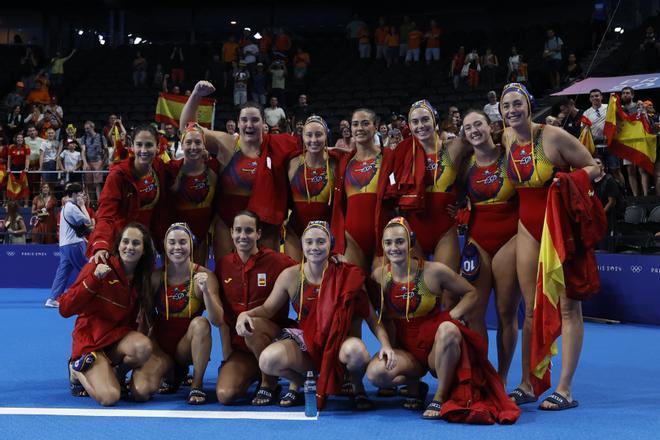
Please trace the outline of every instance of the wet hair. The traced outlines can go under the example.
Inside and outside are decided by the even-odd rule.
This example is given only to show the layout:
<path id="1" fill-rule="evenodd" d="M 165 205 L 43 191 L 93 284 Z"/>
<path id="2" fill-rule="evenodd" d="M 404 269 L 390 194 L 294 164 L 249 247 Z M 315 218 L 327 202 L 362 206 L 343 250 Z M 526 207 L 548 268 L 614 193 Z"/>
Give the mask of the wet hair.
<path id="1" fill-rule="evenodd" d="M 131 139 L 135 139 L 139 133 L 143 132 L 147 132 L 153 136 L 155 140 L 155 141 L 157 145 L 160 137 L 160 136 L 158 132 L 154 126 L 149 124 L 144 124 L 146 125 L 141 125 L 136 127 L 132 132 Z"/>
<path id="2" fill-rule="evenodd" d="M 372 109 L 366 108 L 356 108 L 351 114 L 351 121 L 349 121 L 349 124 L 353 123 L 352 122 L 353 116 L 358 112 L 364 112 L 368 114 L 374 125 L 378 126 L 379 124 L 379 118 L 377 114 Z"/>
<path id="3" fill-rule="evenodd" d="M 247 101 L 239 107 L 239 118 L 240 120 L 240 115 L 244 109 L 253 108 L 258 110 L 260 115 L 262 119 L 262 121 L 265 121 L 264 113 L 263 108 L 260 104 L 254 101 Z"/>
<path id="4" fill-rule="evenodd" d="M 139 230 L 142 236 L 143 246 L 143 253 L 138 262 L 134 272 L 132 284 L 138 292 L 138 306 L 148 319 L 153 315 L 153 311 L 154 305 L 151 286 L 151 275 L 154 269 L 156 252 L 154 243 L 148 230 L 142 224 L 135 222 L 131 222 L 122 229 L 116 238 L 112 253 L 115 257 L 119 255 L 119 248 L 124 232 L 131 228 Z"/>
<path id="5" fill-rule="evenodd" d="M 489 117 L 483 110 L 474 108 L 470 108 L 472 109 L 468 109 L 464 114 L 463 118 L 463 122 L 467 116 L 473 113 L 476 113 L 484 117 L 489 125 L 493 122 L 491 120 Z"/>
<path id="6" fill-rule="evenodd" d="M 261 221 L 258 215 L 252 211 L 245 209 L 247 210 L 242 210 L 236 213 L 234 217 L 234 221 L 238 216 L 247 216 L 255 220 L 256 230 L 258 231 L 262 229 L 262 226 Z"/>

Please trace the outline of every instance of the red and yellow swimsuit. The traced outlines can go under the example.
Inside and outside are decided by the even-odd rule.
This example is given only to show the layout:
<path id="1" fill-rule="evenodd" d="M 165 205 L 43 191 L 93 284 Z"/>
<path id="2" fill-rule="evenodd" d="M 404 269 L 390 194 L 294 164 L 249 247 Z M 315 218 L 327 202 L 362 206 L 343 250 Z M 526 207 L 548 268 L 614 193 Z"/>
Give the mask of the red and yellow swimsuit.
<path id="1" fill-rule="evenodd" d="M 300 294 L 299 290 L 291 300 L 291 304 L 294 310 L 301 320 L 302 320 L 308 317 L 310 312 L 316 305 L 319 295 L 320 289 L 320 285 L 313 284 L 308 281 L 306 277 L 305 278 L 303 284 L 302 312 L 300 308 L 301 304 Z"/>
<path id="2" fill-rule="evenodd" d="M 160 195 L 160 183 L 156 174 L 152 169 L 148 174 L 136 180 L 136 187 L 138 192 L 139 210 L 136 221 L 142 224 L 148 229 L 150 229 L 152 213 L 154 208 L 158 202 Z"/>
<path id="3" fill-rule="evenodd" d="M 374 227 L 377 201 L 377 195 L 380 165 L 382 160 L 382 156 L 380 152 L 375 158 L 363 161 L 357 160 L 354 156 L 348 163 L 345 174 L 344 184 L 347 200 L 345 222 L 345 230 L 358 244 L 365 256 L 372 256 L 376 251 L 376 239 Z"/>
<path id="4" fill-rule="evenodd" d="M 533 137 L 535 142 L 532 149 L 531 143 L 519 145 L 515 140 L 508 149 L 507 166 L 507 174 L 519 194 L 519 213 L 520 221 L 534 238 L 540 242 L 542 233 L 548 189 L 556 173 L 560 169 L 552 164 L 545 154 L 542 144 L 544 125 L 542 125 Z"/>
<path id="5" fill-rule="evenodd" d="M 448 230 L 455 225 L 455 220 L 447 213 L 447 205 L 456 202 L 456 196 L 453 192 L 453 188 L 457 175 L 457 171 L 446 148 L 442 148 L 439 152 L 440 157 L 437 157 L 436 153 L 426 154 L 424 182 L 426 186 L 425 191 L 425 207 L 423 211 L 408 213 L 407 218 L 413 231 L 416 233 L 417 239 L 425 255 L 432 254 L 435 250 L 437 244 Z"/>
<path id="6" fill-rule="evenodd" d="M 419 264 L 414 278 L 411 282 L 401 283 L 394 281 L 390 265 L 387 266 L 386 283 L 384 287 L 384 313 L 393 320 L 396 330 L 396 339 L 398 347 L 409 352 L 424 366 L 428 368 L 428 357 L 431 352 L 434 343 L 436 330 L 442 321 L 441 306 L 440 298 L 432 293 L 426 285 L 423 278 L 424 260 L 418 260 Z M 406 307 L 408 307 L 407 318 L 406 320 Z"/>
<path id="7" fill-rule="evenodd" d="M 290 182 L 294 207 L 291 214 L 290 223 L 294 231 L 300 236 L 309 222 L 315 220 L 321 220 L 330 222 L 332 214 L 332 208 L 330 203 L 334 185 L 335 177 L 332 159 L 330 162 L 330 170 L 327 170 L 325 166 L 317 168 L 306 167 L 306 180 L 305 177 L 305 171 L 304 156 L 300 156 L 299 164 Z"/>
<path id="8" fill-rule="evenodd" d="M 204 172 L 195 176 L 186 175 L 179 169 L 172 187 L 172 202 L 171 206 L 173 222 L 187 222 L 193 233 L 201 242 L 205 241 L 208 232 L 213 219 L 213 204 L 216 192 L 219 164 L 215 159 L 210 159 Z"/>
<path id="9" fill-rule="evenodd" d="M 167 292 L 165 292 L 165 284 L 161 286 L 156 304 L 157 316 L 154 325 L 154 337 L 160 348 L 166 353 L 174 358 L 178 344 L 185 335 L 192 320 L 197 316 L 201 316 L 205 308 L 202 300 L 198 299 L 194 292 L 194 288 L 192 278 L 185 283 L 178 285 L 167 285 Z M 199 267 L 197 264 L 193 270 L 193 275 L 198 271 Z"/>
<path id="10" fill-rule="evenodd" d="M 475 242 L 493 257 L 501 247 L 516 235 L 518 222 L 518 205 L 514 186 L 507 174 L 507 166 L 505 154 L 502 153 L 494 163 L 486 166 L 479 166 L 473 155 L 467 172 L 466 188 L 471 204 L 471 210 L 468 236 Z"/>
<path id="11" fill-rule="evenodd" d="M 222 189 L 221 197 L 218 198 L 218 212 L 222 220 L 230 227 L 233 223 L 233 219 L 236 213 L 247 208 L 252 193 L 256 175 L 259 158 L 253 158 L 245 156 L 237 145 L 230 161 L 223 170 L 220 176 L 220 185 Z"/>

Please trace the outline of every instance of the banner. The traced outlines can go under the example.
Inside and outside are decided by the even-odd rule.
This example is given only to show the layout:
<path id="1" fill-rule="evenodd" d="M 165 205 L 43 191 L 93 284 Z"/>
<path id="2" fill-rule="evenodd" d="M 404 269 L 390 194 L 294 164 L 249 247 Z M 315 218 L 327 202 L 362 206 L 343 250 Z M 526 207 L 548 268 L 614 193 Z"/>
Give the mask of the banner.
<path id="1" fill-rule="evenodd" d="M 170 123 L 176 127 L 179 127 L 179 122 L 182 110 L 188 99 L 186 96 L 160 92 L 157 103 L 155 119 L 158 122 Z M 197 122 L 202 126 L 209 129 L 213 129 L 213 122 L 215 118 L 215 100 L 208 98 L 201 98 L 197 113 Z"/>
<path id="2" fill-rule="evenodd" d="M 660 73 L 651 73 L 647 74 L 643 74 L 613 77 L 597 77 L 587 78 L 577 82 L 562 91 L 552 94 L 552 96 L 587 94 L 593 89 L 598 89 L 604 92 L 619 92 L 626 86 L 631 87 L 636 91 L 647 89 L 660 88 Z"/>
<path id="3" fill-rule="evenodd" d="M 12 200 L 20 200 L 29 197 L 30 193 L 29 185 L 26 171 L 21 171 L 18 175 L 14 172 L 10 172 L 8 177 L 7 190 L 7 199 Z"/>

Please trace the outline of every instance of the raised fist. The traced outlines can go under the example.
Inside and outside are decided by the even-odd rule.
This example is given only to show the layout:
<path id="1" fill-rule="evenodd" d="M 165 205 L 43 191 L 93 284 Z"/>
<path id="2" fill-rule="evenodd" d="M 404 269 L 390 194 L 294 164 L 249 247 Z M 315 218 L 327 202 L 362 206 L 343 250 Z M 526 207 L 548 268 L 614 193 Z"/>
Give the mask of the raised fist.
<path id="1" fill-rule="evenodd" d="M 95 270 L 94 272 L 94 276 L 99 280 L 103 280 L 111 270 L 111 268 L 107 265 L 103 263 L 97 265 Z"/>
<path id="2" fill-rule="evenodd" d="M 208 274 L 203 272 L 199 272 L 194 275 L 194 280 L 195 284 L 202 292 L 206 292 L 207 288 Z"/>
<path id="3" fill-rule="evenodd" d="M 215 92 L 215 87 L 208 81 L 206 81 L 202 80 L 197 83 L 194 88 L 193 93 L 194 94 L 202 97 L 207 96 Z"/>

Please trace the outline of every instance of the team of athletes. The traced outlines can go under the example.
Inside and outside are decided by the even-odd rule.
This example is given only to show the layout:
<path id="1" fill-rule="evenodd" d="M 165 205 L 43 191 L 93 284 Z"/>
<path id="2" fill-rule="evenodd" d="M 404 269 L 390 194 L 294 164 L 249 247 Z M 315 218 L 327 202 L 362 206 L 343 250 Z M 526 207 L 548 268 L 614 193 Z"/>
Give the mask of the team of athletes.
<path id="1" fill-rule="evenodd" d="M 364 388 L 364 376 L 384 394 L 400 393 L 405 408 L 423 411 L 423 418 L 480 423 L 514 423 L 520 414 L 519 405 L 538 401 L 530 381 L 530 345 L 538 257 L 547 191 L 557 171 L 581 168 L 594 178 L 599 170 L 584 146 L 560 129 L 531 122 L 532 99 L 523 85 L 512 83 L 504 88 L 499 105 L 505 126 L 501 144 L 494 144 L 489 117 L 478 109 L 465 112 L 462 137 L 442 142 L 435 109 L 425 100 L 412 104 L 408 117 L 411 135 L 392 150 L 373 143 L 378 125 L 376 113 L 366 108 L 354 110 L 350 121 L 354 147 L 348 151 L 328 147 L 328 127 L 321 116 L 309 116 L 303 128 L 302 145 L 290 134 L 265 134 L 262 110 L 257 104 L 244 104 L 238 116 L 239 137 L 202 128 L 194 122 L 200 99 L 215 91 L 211 83 L 199 81 L 181 114 L 183 158 L 164 164 L 158 157 L 158 134 L 149 126 L 135 129 L 130 157 L 112 167 L 101 195 L 96 226 L 87 246 L 90 259 L 75 283 L 59 300 L 62 316 L 77 315 L 69 368 L 72 393 L 94 397 L 101 405 L 112 405 L 125 395 L 145 402 L 155 393 L 172 393 L 185 383 L 190 364 L 193 369 L 187 403 L 200 405 L 208 400 L 202 385 L 211 354 L 212 326 L 219 328 L 223 357 L 216 384 L 217 400 L 224 405 L 242 400 L 253 382 L 260 382 L 250 404 L 292 406 L 303 404 L 302 384 L 307 370 L 318 372 L 317 398 L 322 407 L 328 395 L 347 394 L 358 411 L 374 407 Z M 580 354 L 583 330 L 580 302 L 562 296 L 562 373 L 556 390 L 539 408 L 556 411 L 577 406 L 570 387 Z M 526 310 L 522 336 L 522 379 L 509 395 L 504 392 L 517 340 L 521 292 Z M 489 363 L 485 315 L 491 289 L 495 292 L 497 316 L 497 370 Z M 456 205 L 467 198 L 471 211 L 464 248 L 460 250 L 455 217 Z M 363 320 L 380 343 L 379 351 L 372 357 L 362 339 Z M 438 386 L 427 406 L 428 385 L 421 380 L 428 371 L 438 378 Z M 215 272 L 206 267 L 210 247 L 215 257 Z M 154 270 L 156 252 L 163 254 L 163 268 Z M 278 378 L 289 381 L 287 393 L 282 393 Z M 289 319 L 289 302 L 298 319 Z"/>

